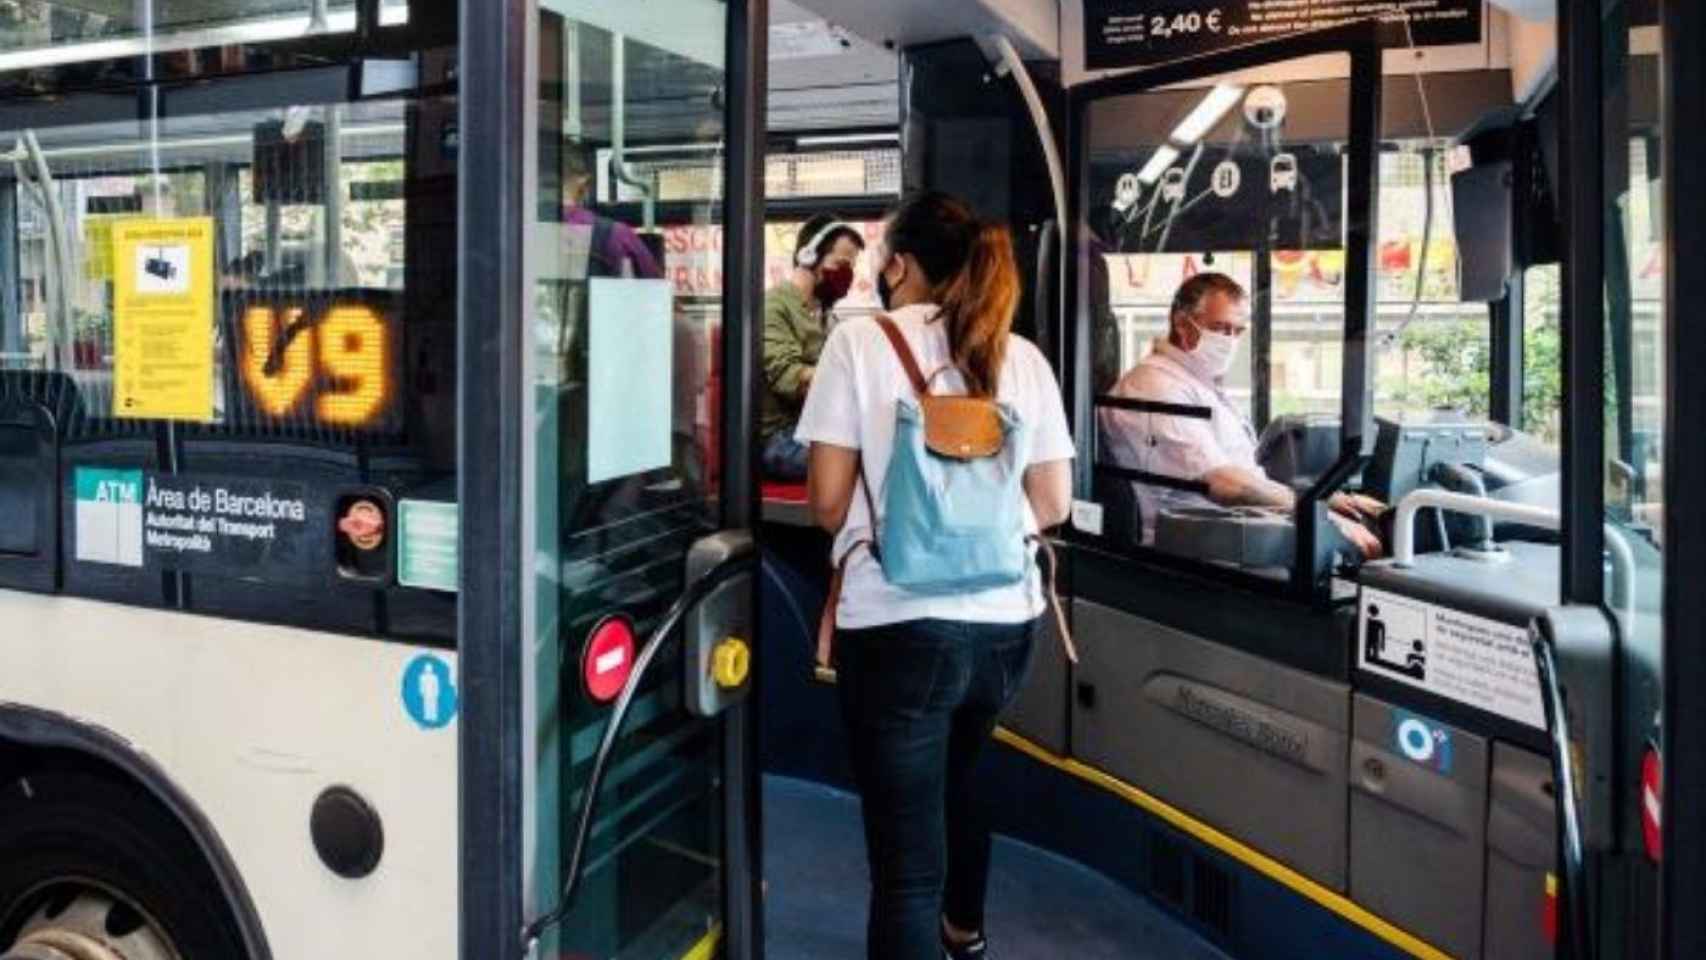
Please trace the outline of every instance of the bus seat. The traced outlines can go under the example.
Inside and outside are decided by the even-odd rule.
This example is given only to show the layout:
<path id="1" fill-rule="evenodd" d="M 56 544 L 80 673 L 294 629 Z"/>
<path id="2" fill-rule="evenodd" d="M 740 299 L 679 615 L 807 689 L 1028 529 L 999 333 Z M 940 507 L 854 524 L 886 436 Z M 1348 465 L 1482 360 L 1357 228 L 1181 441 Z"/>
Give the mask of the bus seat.
<path id="1" fill-rule="evenodd" d="M 763 480 L 761 484 L 762 517 L 766 522 L 809 528 L 815 525 L 811 515 L 806 484 L 802 482 Z"/>

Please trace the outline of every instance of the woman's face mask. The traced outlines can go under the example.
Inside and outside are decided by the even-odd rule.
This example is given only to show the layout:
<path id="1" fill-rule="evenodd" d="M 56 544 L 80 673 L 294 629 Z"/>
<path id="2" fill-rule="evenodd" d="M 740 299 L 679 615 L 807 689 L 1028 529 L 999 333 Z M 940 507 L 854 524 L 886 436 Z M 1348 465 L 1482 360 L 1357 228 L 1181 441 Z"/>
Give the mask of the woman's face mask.
<path id="1" fill-rule="evenodd" d="M 827 266 L 821 271 L 814 292 L 816 298 L 820 304 L 827 308 L 844 298 L 850 290 L 854 279 L 854 273 L 852 264 L 845 262 Z"/>

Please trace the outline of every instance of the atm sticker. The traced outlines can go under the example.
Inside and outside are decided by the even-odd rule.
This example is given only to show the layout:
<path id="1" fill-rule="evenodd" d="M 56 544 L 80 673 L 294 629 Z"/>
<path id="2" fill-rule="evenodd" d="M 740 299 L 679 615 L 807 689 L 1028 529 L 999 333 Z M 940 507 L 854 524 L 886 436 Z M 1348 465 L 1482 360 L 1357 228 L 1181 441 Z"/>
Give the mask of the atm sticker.
<path id="1" fill-rule="evenodd" d="M 1359 669 L 1543 730 L 1544 720 L 1538 677 L 1527 630 L 1517 626 L 1365 587 L 1359 603 L 1359 639 L 1357 660 Z"/>
<path id="2" fill-rule="evenodd" d="M 75 509 L 75 556 L 78 561 L 133 567 L 143 566 L 143 471 L 78 467 L 74 473 Z"/>

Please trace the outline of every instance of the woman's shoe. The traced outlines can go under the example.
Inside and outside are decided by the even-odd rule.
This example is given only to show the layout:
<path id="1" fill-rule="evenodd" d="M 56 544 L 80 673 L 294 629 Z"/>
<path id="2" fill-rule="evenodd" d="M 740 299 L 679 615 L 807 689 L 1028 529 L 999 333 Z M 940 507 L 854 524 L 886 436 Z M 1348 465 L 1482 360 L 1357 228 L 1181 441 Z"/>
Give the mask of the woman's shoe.
<path id="1" fill-rule="evenodd" d="M 944 960 L 987 960 L 986 955 L 987 944 L 986 939 L 980 932 L 973 940 L 957 944 L 949 940 L 944 932 L 941 943 L 944 951 Z"/>

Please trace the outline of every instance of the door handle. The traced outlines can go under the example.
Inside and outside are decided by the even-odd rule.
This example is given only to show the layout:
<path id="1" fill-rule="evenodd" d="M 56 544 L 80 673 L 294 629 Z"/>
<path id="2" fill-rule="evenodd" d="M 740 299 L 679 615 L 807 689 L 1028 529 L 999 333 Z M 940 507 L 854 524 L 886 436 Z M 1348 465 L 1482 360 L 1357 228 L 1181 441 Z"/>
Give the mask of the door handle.
<path id="1" fill-rule="evenodd" d="M 1615 739 L 1618 735 L 1616 681 L 1617 633 L 1610 618 L 1597 607 L 1573 605 L 1550 609 L 1531 624 L 1530 637 L 1545 716 L 1553 771 L 1557 831 L 1556 842 L 1563 880 L 1560 939 L 1569 945 L 1567 955 L 1578 960 L 1592 960 L 1597 954 L 1588 897 L 1590 886 L 1587 852 L 1611 850 L 1616 838 L 1612 792 L 1617 780 Z"/>
<path id="2" fill-rule="evenodd" d="M 577 819 L 566 878 L 557 907 L 525 925 L 522 931 L 520 956 L 528 957 L 545 931 L 564 920 L 572 908 L 585 866 L 585 853 L 609 761 L 635 697 L 657 659 L 658 652 L 695 609 L 727 582 L 755 569 L 759 557 L 753 537 L 747 532 L 725 531 L 706 540 L 717 540 L 717 559 L 705 567 L 693 561 L 706 555 L 696 547 L 690 553 L 689 582 L 641 646 L 629 675 L 616 698 L 597 750 Z"/>

